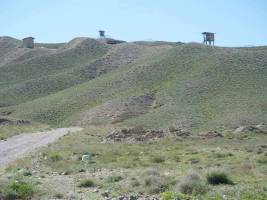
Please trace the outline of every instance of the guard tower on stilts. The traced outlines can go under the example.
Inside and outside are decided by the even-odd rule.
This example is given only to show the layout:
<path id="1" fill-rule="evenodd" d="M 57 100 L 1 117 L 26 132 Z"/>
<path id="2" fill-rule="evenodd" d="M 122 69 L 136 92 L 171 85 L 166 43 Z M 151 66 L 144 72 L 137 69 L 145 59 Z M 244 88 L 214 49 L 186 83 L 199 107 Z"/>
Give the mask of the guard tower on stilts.
<path id="1" fill-rule="evenodd" d="M 99 30 L 99 36 L 102 40 L 103 39 L 107 36 L 105 36 L 105 31 L 103 30 Z"/>
<path id="2" fill-rule="evenodd" d="M 209 32 L 204 32 L 202 33 L 203 37 L 203 43 L 207 45 L 214 46 L 215 37 L 215 33 Z"/>

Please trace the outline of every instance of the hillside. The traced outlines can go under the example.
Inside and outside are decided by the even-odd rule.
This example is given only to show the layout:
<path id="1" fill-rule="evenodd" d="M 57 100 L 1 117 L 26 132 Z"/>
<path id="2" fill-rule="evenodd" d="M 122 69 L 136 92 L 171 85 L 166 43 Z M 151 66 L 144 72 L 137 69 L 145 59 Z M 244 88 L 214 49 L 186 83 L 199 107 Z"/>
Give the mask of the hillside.
<path id="1" fill-rule="evenodd" d="M 141 125 L 148 128 L 166 128 L 171 125 L 191 130 L 206 129 L 220 129 L 226 127 L 236 127 L 243 124 L 256 124 L 266 122 L 267 116 L 267 47 L 235 48 L 210 47 L 195 43 L 183 44 L 184 43 L 146 42 L 125 43 L 116 45 L 108 45 L 89 38 L 76 38 L 68 43 L 55 45 L 50 44 L 30 50 L 24 50 L 15 45 L 17 40 L 8 41 L 1 39 L 0 44 L 6 48 L 0 48 L 0 55 L 5 58 L 8 54 L 11 59 L 0 63 L 0 112 L 7 111 L 12 112 L 11 117 L 31 120 L 55 126 L 70 125 L 80 125 L 85 126 L 93 124 L 101 125 L 114 124 L 121 126 L 134 126 Z"/>

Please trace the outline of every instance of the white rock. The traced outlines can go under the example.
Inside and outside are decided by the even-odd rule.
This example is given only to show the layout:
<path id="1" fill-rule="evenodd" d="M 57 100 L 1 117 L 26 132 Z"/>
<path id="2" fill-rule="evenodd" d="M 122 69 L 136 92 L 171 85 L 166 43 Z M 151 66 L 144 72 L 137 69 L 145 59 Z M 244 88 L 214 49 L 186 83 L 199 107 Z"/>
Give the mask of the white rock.
<path id="1" fill-rule="evenodd" d="M 87 161 L 91 160 L 91 156 L 89 155 L 83 155 L 82 157 L 82 161 Z"/>

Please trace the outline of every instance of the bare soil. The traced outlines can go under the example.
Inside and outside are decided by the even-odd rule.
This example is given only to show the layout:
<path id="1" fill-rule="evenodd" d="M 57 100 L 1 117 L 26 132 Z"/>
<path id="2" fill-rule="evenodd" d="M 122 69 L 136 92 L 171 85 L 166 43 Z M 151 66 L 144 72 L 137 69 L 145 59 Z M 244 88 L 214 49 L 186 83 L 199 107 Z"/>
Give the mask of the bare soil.
<path id="1" fill-rule="evenodd" d="M 73 127 L 69 128 L 61 128 L 49 131 L 33 133 L 31 134 L 21 134 L 10 138 L 5 141 L 0 141 L 0 168 L 5 166 L 6 165 L 10 162 L 15 160 L 20 157 L 24 156 L 36 149 L 40 147 L 44 146 L 55 141 L 59 138 L 69 133 L 80 131 L 82 130 L 82 128 L 76 127 Z"/>

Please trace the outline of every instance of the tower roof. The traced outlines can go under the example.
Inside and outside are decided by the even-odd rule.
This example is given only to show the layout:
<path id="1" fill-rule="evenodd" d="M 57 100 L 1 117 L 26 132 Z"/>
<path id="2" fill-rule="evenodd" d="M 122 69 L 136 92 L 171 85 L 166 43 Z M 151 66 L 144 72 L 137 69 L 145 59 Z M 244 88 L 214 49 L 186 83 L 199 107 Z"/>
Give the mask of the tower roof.
<path id="1" fill-rule="evenodd" d="M 202 32 L 202 34 L 215 34 L 217 33 L 209 32 Z"/>
<path id="2" fill-rule="evenodd" d="M 30 37 L 23 38 L 23 40 L 30 39 L 35 39 L 35 38 L 30 36 Z"/>

